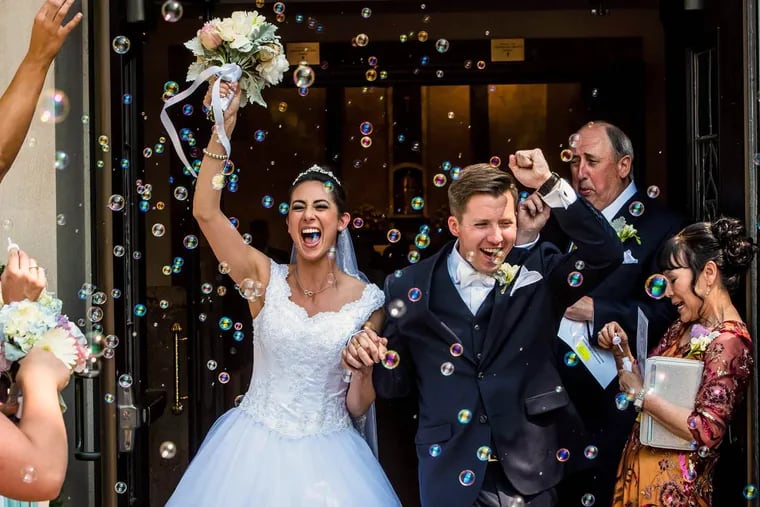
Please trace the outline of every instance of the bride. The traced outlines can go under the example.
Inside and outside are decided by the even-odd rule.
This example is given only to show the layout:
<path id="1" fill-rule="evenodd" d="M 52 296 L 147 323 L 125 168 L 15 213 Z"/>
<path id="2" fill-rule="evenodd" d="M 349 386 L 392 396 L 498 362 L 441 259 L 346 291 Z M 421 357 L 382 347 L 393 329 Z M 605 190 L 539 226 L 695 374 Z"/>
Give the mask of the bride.
<path id="1" fill-rule="evenodd" d="M 374 342 L 360 330 L 364 324 L 380 329 L 383 294 L 377 287 L 360 281 L 347 228 L 350 218 L 344 210 L 345 195 L 339 180 L 330 172 L 316 165 L 298 175 L 291 188 L 287 227 L 294 244 L 294 264 L 281 266 L 245 242 L 220 209 L 220 192 L 212 181 L 220 176 L 226 155 L 214 132 L 205 152 L 196 184 L 193 213 L 219 261 L 228 263 L 231 276 L 247 296 L 260 282 L 264 296 L 248 298 L 254 326 L 254 366 L 250 387 L 243 401 L 216 421 L 167 504 L 171 506 L 203 505 L 246 506 L 397 506 L 401 504 L 366 442 L 352 425 L 351 418 L 363 415 L 375 400 L 371 371 L 385 353 L 385 341 Z M 223 119 L 229 137 L 235 126 L 240 97 L 239 86 L 222 83 L 222 95 L 234 94 Z M 353 374 L 350 384 L 341 379 L 347 369 Z"/>

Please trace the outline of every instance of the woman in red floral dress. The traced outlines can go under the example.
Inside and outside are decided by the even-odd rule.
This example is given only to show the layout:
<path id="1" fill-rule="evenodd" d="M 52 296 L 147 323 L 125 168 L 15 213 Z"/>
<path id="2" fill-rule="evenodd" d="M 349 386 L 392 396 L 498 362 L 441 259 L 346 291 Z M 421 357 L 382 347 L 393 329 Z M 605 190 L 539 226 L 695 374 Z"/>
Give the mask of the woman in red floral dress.
<path id="1" fill-rule="evenodd" d="M 657 506 L 711 506 L 712 476 L 718 456 L 718 449 L 728 425 L 745 394 L 753 368 L 751 340 L 746 326 L 732 303 L 730 293 L 736 289 L 757 250 L 738 219 L 721 218 L 713 222 L 701 222 L 686 227 L 664 246 L 660 259 L 663 272 L 668 282 L 665 294 L 677 308 L 679 317 L 649 355 L 703 360 L 704 368 L 693 410 L 674 405 L 645 388 L 636 367 L 630 372 L 621 369 L 619 377 L 621 392 L 635 394 L 637 410 L 646 412 L 675 435 L 692 442 L 691 452 L 643 446 L 639 440 L 639 422 L 635 424 L 619 465 L 612 507 Z M 600 331 L 599 344 L 615 351 L 620 367 L 625 356 L 633 360 L 624 330 L 615 322 L 610 322 Z M 613 336 L 621 337 L 621 347 L 613 346 Z"/>

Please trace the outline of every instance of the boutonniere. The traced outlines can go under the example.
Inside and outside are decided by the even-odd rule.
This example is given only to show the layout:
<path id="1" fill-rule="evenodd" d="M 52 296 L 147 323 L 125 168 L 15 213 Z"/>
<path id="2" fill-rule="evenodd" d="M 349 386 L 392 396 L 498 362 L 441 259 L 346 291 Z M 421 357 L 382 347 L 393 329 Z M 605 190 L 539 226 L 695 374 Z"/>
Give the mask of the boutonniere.
<path id="1" fill-rule="evenodd" d="M 620 217 L 611 221 L 611 225 L 617 234 L 622 243 L 632 238 L 640 245 L 641 241 L 637 229 L 630 224 L 627 224 L 624 217 Z"/>
<path id="2" fill-rule="evenodd" d="M 504 262 L 499 267 L 492 275 L 500 285 L 500 290 L 501 294 L 504 294 L 508 285 L 513 281 L 520 267 L 519 265 L 512 265 L 508 263 Z"/>
<path id="3" fill-rule="evenodd" d="M 700 360 L 702 359 L 705 351 L 713 340 L 721 334 L 717 331 L 710 332 L 707 328 L 699 324 L 694 324 L 690 331 L 690 337 L 689 350 L 685 357 Z"/>

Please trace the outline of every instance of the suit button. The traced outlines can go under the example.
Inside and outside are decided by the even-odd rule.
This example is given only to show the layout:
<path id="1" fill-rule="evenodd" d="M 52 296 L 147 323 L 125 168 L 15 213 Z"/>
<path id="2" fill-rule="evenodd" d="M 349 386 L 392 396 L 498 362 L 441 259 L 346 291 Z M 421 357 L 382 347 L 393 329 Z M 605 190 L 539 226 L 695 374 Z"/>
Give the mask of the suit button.
<path id="1" fill-rule="evenodd" d="M 479 416 L 479 421 L 482 425 L 483 424 L 487 423 L 488 419 L 488 416 L 484 414 Z"/>
<path id="2" fill-rule="evenodd" d="M 479 380 L 483 380 L 485 376 L 484 372 L 478 372 L 477 377 Z"/>
<path id="3" fill-rule="evenodd" d="M 475 324 L 474 327 L 475 330 L 478 331 L 480 330 L 480 326 L 479 324 Z"/>
<path id="4" fill-rule="evenodd" d="M 483 359 L 482 358 L 482 353 L 477 353 L 476 355 L 476 359 L 479 360 Z"/>

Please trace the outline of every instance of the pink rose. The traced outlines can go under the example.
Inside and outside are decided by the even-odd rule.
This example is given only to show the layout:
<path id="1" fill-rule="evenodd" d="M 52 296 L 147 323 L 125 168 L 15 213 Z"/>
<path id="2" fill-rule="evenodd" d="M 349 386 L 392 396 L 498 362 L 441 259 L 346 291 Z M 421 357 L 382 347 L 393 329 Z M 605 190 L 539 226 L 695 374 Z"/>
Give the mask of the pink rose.
<path id="1" fill-rule="evenodd" d="M 202 46 L 208 50 L 214 50 L 221 44 L 222 40 L 215 25 L 208 22 L 203 25 L 203 27 L 198 31 L 198 36 Z"/>

